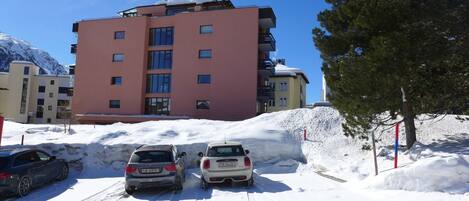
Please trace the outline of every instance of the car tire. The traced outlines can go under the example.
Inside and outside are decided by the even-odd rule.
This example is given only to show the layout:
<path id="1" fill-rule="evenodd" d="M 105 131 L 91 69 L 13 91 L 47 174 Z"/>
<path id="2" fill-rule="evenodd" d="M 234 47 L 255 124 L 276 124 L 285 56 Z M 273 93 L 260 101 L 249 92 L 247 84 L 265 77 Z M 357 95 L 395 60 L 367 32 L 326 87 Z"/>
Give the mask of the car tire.
<path id="1" fill-rule="evenodd" d="M 252 187 L 254 183 L 254 178 L 252 177 L 247 181 L 245 182 L 245 186 L 248 187 Z"/>
<path id="2" fill-rule="evenodd" d="M 208 190 L 209 186 L 209 184 L 205 181 L 203 177 L 202 176 L 201 183 L 201 188 L 206 191 Z"/>
<path id="3" fill-rule="evenodd" d="M 28 195 L 31 190 L 32 186 L 32 181 L 30 177 L 28 176 L 25 176 L 21 177 L 18 183 L 17 188 L 17 193 L 18 197 L 23 197 L 27 195 Z"/>
<path id="4" fill-rule="evenodd" d="M 66 179 L 67 178 L 69 173 L 69 169 L 68 165 L 64 164 L 64 166 L 63 166 L 61 171 L 57 178 L 58 181 L 62 181 Z"/>
<path id="5" fill-rule="evenodd" d="M 135 192 L 135 187 L 133 187 L 125 186 L 125 192 L 129 195 L 133 195 Z"/>

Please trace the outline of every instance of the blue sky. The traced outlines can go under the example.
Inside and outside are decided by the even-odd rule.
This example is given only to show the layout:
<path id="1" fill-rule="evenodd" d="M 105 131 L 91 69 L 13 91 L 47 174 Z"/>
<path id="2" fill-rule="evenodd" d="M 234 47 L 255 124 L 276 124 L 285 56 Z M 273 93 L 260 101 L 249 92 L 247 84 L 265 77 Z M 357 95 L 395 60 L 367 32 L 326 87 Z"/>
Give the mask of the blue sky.
<path id="1" fill-rule="evenodd" d="M 48 52 L 62 64 L 74 63 L 75 56 L 69 53 L 70 44 L 75 43 L 76 39 L 71 30 L 72 23 L 84 19 L 114 16 L 118 11 L 140 5 L 154 4 L 158 0 L 40 0 L 2 0 L 2 12 L 0 12 L 0 31 L 12 35 L 17 38 L 28 41 L 35 46 Z M 282 0 L 232 0 L 235 6 L 271 6 L 275 11 L 277 18 L 277 28 L 272 31 L 277 41 L 277 58 L 286 58 L 288 66 L 297 67 L 303 69 L 309 78 L 310 82 L 307 93 L 307 103 L 312 103 L 320 99 L 321 83 L 322 74 L 320 68 L 322 62 L 318 52 L 313 43 L 311 31 L 313 27 L 319 26 L 316 17 L 318 13 L 329 6 L 322 0 L 296 0 L 292 1 Z"/>

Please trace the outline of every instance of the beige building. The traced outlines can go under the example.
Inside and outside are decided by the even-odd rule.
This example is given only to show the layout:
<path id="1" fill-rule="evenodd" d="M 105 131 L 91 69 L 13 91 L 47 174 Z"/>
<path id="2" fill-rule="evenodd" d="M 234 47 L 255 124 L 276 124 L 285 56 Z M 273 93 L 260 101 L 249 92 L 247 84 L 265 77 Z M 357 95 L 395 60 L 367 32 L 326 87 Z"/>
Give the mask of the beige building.
<path id="1" fill-rule="evenodd" d="M 9 120 L 21 123 L 51 123 L 55 124 L 68 122 L 71 108 L 71 90 L 73 86 L 72 76 L 68 75 L 39 75 L 39 68 L 32 63 L 21 61 L 13 61 L 10 65 L 10 69 L 8 73 L 0 73 L 0 115 Z"/>
<path id="2" fill-rule="evenodd" d="M 270 85 L 274 90 L 275 96 L 274 100 L 269 101 L 267 109 L 268 112 L 272 112 L 306 107 L 306 87 L 309 83 L 308 79 L 304 73 L 301 69 L 288 67 L 282 64 L 277 64 L 275 68 L 275 74 L 270 77 Z"/>

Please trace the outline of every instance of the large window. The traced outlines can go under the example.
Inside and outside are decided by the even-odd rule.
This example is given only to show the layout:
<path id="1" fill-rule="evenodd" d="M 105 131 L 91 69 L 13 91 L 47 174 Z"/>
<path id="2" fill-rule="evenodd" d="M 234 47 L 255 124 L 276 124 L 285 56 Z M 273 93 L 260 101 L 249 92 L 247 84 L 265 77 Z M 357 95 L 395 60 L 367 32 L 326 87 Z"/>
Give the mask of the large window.
<path id="1" fill-rule="evenodd" d="M 196 104 L 196 108 L 200 110 L 209 110 L 210 108 L 210 101 L 206 100 L 197 100 Z"/>
<path id="2" fill-rule="evenodd" d="M 39 86 L 38 88 L 38 92 L 41 93 L 45 93 L 46 87 L 44 86 Z"/>
<path id="3" fill-rule="evenodd" d="M 280 85 L 280 91 L 288 91 L 288 83 L 286 82 L 281 82 Z"/>
<path id="4" fill-rule="evenodd" d="M 122 85 L 122 77 L 112 77 L 111 81 L 111 85 Z"/>
<path id="5" fill-rule="evenodd" d="M 59 94 L 68 94 L 68 92 L 69 88 L 67 87 L 59 87 L 58 90 L 59 90 Z"/>
<path id="6" fill-rule="evenodd" d="M 114 33 L 114 39 L 117 40 L 121 40 L 125 39 L 125 31 L 118 31 Z"/>
<path id="7" fill-rule="evenodd" d="M 27 66 L 25 66 L 24 69 L 24 75 L 29 75 L 29 69 L 31 69 Z"/>
<path id="8" fill-rule="evenodd" d="M 111 61 L 116 62 L 123 62 L 124 60 L 124 54 L 118 53 L 117 54 L 113 54 L 113 60 Z"/>
<path id="9" fill-rule="evenodd" d="M 146 92 L 149 93 L 170 93 L 171 89 L 171 74 L 151 74 L 147 75 L 147 88 Z"/>
<path id="10" fill-rule="evenodd" d="M 209 34 L 213 33 L 213 26 L 211 25 L 203 25 L 201 26 L 200 27 L 200 34 Z"/>
<path id="11" fill-rule="evenodd" d="M 42 106 L 38 105 L 37 108 L 36 114 L 36 118 L 43 118 L 44 110 L 44 106 Z"/>
<path id="12" fill-rule="evenodd" d="M 109 103 L 109 108 L 116 108 L 114 109 L 120 108 L 120 100 L 110 100 Z"/>
<path id="13" fill-rule="evenodd" d="M 210 49 L 206 50 L 199 50 L 199 58 L 205 59 L 212 58 L 212 50 Z"/>
<path id="14" fill-rule="evenodd" d="M 146 98 L 145 105 L 145 114 L 150 115 L 169 115 L 170 113 L 170 99 L 168 98 Z"/>
<path id="15" fill-rule="evenodd" d="M 173 45 L 174 35 L 174 31 L 173 27 L 164 27 L 162 28 L 154 28 L 150 29 L 150 36 L 149 45 L 152 46 L 171 45 Z"/>
<path id="16" fill-rule="evenodd" d="M 26 111 L 27 91 L 28 93 L 28 80 L 29 82 L 28 78 L 23 78 L 22 90 L 20 106 L 20 114 L 24 114 Z"/>
<path id="17" fill-rule="evenodd" d="M 198 79 L 197 80 L 198 84 L 210 84 L 211 82 L 211 75 L 198 75 Z"/>
<path id="18" fill-rule="evenodd" d="M 171 69 L 172 67 L 172 50 L 167 50 L 163 51 L 151 51 L 149 52 L 148 61 L 148 69 Z"/>
<path id="19" fill-rule="evenodd" d="M 37 105 L 44 105 L 44 99 L 38 99 L 37 101 Z"/>

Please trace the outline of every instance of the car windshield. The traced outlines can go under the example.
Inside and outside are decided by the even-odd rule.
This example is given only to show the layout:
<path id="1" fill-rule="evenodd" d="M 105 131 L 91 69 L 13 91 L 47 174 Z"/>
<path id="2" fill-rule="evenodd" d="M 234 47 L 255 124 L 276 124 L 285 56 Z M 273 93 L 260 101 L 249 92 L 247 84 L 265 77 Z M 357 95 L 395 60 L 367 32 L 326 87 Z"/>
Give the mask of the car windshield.
<path id="1" fill-rule="evenodd" d="M 236 146 L 229 146 L 211 147 L 208 151 L 208 157 L 227 157 L 244 156 L 245 154 L 243 149 L 242 146 L 238 145 Z"/>
<path id="2" fill-rule="evenodd" d="M 131 156 L 131 162 L 136 163 L 155 163 L 168 162 L 172 162 L 172 156 L 171 152 L 163 151 L 140 151 L 142 152 L 137 152 Z"/>
<path id="3" fill-rule="evenodd" d="M 1 169 L 5 168 L 9 160 L 9 158 L 7 157 L 0 157 L 0 169 Z"/>

